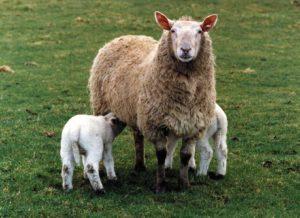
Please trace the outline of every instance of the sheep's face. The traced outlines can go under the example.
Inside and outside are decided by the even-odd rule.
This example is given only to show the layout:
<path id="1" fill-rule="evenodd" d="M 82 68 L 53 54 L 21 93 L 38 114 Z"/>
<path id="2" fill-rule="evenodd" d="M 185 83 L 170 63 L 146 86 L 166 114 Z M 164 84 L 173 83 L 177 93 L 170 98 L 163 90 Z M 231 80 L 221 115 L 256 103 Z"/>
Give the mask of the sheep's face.
<path id="1" fill-rule="evenodd" d="M 156 20 L 160 27 L 166 30 L 170 31 L 171 38 L 172 44 L 172 49 L 175 56 L 179 61 L 184 62 L 188 62 L 194 60 L 197 56 L 200 50 L 201 40 L 203 33 L 208 31 L 213 28 L 217 21 L 217 15 L 211 15 L 205 18 L 203 22 L 199 22 L 188 19 L 189 20 L 183 20 L 173 21 L 169 19 L 163 14 L 159 12 L 155 12 L 155 16 Z"/>

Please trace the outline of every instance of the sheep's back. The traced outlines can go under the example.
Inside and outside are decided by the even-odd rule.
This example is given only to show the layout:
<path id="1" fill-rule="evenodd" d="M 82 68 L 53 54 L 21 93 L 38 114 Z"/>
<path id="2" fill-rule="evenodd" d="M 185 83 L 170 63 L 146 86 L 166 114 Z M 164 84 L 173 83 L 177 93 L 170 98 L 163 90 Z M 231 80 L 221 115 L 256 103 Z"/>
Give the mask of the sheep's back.
<path id="1" fill-rule="evenodd" d="M 91 74 L 89 82 L 89 86 L 91 94 L 91 103 L 95 114 L 103 114 L 108 112 L 112 112 L 120 119 L 128 124 L 129 126 L 136 127 L 136 108 L 138 97 L 140 79 L 143 75 L 145 67 L 142 63 L 143 63 L 149 54 L 155 47 L 157 43 L 153 38 L 144 36 L 137 36 L 130 35 L 117 38 L 110 42 L 100 49 L 98 54 L 95 59 L 91 70 Z"/>

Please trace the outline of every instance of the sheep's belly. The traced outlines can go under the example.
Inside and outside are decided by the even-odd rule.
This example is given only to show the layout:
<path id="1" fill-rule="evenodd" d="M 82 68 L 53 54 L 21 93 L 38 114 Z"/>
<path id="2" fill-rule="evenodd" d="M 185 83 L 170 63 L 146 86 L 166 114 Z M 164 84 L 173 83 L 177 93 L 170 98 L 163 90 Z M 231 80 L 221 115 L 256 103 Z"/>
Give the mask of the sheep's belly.
<path id="1" fill-rule="evenodd" d="M 197 134 L 205 128 L 205 124 L 202 113 L 189 113 L 187 114 L 177 113 L 173 111 L 166 117 L 165 122 L 167 123 L 165 123 L 169 130 L 174 134 L 179 137 L 184 137 L 193 136 Z"/>

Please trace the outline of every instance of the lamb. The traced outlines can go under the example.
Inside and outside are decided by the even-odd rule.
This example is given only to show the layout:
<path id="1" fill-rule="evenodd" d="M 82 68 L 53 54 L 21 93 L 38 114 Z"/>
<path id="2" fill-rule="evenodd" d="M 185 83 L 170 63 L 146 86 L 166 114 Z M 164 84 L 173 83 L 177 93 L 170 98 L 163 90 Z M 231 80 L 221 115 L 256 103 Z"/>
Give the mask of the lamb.
<path id="1" fill-rule="evenodd" d="M 220 106 L 216 103 L 215 112 L 215 116 L 212 122 L 206 132 L 203 138 L 197 141 L 196 148 L 199 150 L 201 159 L 197 173 L 197 176 L 203 175 L 207 175 L 208 169 L 213 155 L 213 151 L 209 143 L 209 139 L 212 138 L 214 142 L 216 151 L 216 155 L 218 162 L 217 173 L 210 172 L 209 174 L 212 179 L 221 179 L 225 176 L 226 172 L 227 164 L 227 153 L 228 153 L 226 140 L 228 123 L 227 118 L 225 113 Z M 175 148 L 176 146 L 176 142 L 172 142 L 167 149 L 167 155 L 165 163 L 165 168 L 172 168 L 173 157 Z M 194 154 L 196 153 L 192 151 L 192 156 L 189 163 L 189 168 L 196 169 Z"/>
<path id="2" fill-rule="evenodd" d="M 155 12 L 156 23 L 164 30 L 159 42 L 148 36 L 137 36 L 129 35 L 120 37 L 113 40 L 100 49 L 93 63 L 89 80 L 90 98 L 92 108 L 95 115 L 102 115 L 112 112 L 122 121 L 134 130 L 136 153 L 136 170 L 144 170 L 144 136 L 155 145 L 157 160 L 156 193 L 164 192 L 166 187 L 164 163 L 166 156 L 166 146 L 169 138 L 182 139 L 183 143 L 180 154 L 181 158 L 180 181 L 179 185 L 183 188 L 189 187 L 188 172 L 188 164 L 195 141 L 198 137 L 199 133 L 205 131 L 214 115 L 214 111 L 216 95 L 215 86 L 214 59 L 211 42 L 208 31 L 212 29 L 217 21 L 217 15 L 211 15 L 205 18 L 203 22 L 198 22 L 189 17 L 183 17 L 176 21 L 171 20 L 165 15 L 159 12 Z"/>
<path id="3" fill-rule="evenodd" d="M 61 174 L 63 182 L 62 184 L 64 190 L 70 190 L 73 188 L 72 181 L 74 166 L 74 162 L 80 165 L 80 155 L 81 155 L 84 168 L 84 179 L 88 178 L 94 190 L 97 194 L 101 194 L 105 193 L 103 186 L 100 179 L 98 170 L 100 161 L 101 161 L 103 155 L 105 169 L 109 180 L 115 180 L 117 179 L 114 168 L 114 162 L 112 154 L 112 143 L 115 137 L 122 131 L 125 126 L 111 112 L 105 116 L 77 115 L 71 118 L 65 125 L 62 132 L 60 156 L 62 160 L 62 169 Z"/>

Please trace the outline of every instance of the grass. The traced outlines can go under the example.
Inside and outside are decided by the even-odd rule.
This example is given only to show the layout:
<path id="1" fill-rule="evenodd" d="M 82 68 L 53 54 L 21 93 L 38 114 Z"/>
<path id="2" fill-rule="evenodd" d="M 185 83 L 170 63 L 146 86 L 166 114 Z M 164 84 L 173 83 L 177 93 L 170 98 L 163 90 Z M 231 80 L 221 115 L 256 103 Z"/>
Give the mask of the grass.
<path id="1" fill-rule="evenodd" d="M 8 217 L 23 216 L 76 216 L 133 217 L 137 216 L 166 217 L 222 216 L 231 217 L 300 217 L 300 199 L 299 186 L 300 159 L 299 154 L 300 62 L 299 1 L 245 0 L 237 2 L 233 0 L 195 1 L 107 1 L 64 1 L 56 0 L 40 1 L 0 0 L 0 65 L 8 65 L 15 73 L 0 72 L 0 216 Z M 120 186 L 111 186 L 103 179 L 107 194 L 102 197 L 94 196 L 88 183 L 83 182 L 81 168 L 75 171 L 74 180 L 74 190 L 70 193 L 64 193 L 61 188 L 59 146 L 60 132 L 65 122 L 73 115 L 83 113 L 90 113 L 87 83 L 89 69 L 98 49 L 106 42 L 118 36 L 126 34 L 140 34 L 152 36 L 158 40 L 161 32 L 154 21 L 153 14 L 154 10 L 160 10 L 173 18 L 186 14 L 199 19 L 211 13 L 219 13 L 219 22 L 211 34 L 217 59 L 217 81 L 218 101 L 229 117 L 229 133 L 228 137 L 229 153 L 228 174 L 224 180 L 216 182 L 205 178 L 191 178 L 193 186 L 190 191 L 180 192 L 176 191 L 179 164 L 178 153 L 175 159 L 176 169 L 168 179 L 172 191 L 161 195 L 154 195 L 151 188 L 154 184 L 155 174 L 155 157 L 153 147 L 147 143 L 146 150 L 147 171 L 136 177 L 131 175 L 134 159 L 133 141 L 129 130 L 125 131 L 114 144 L 114 154 L 116 162 L 116 171 L 120 181 Z M 214 160 L 210 169 L 215 170 L 216 164 Z"/>

